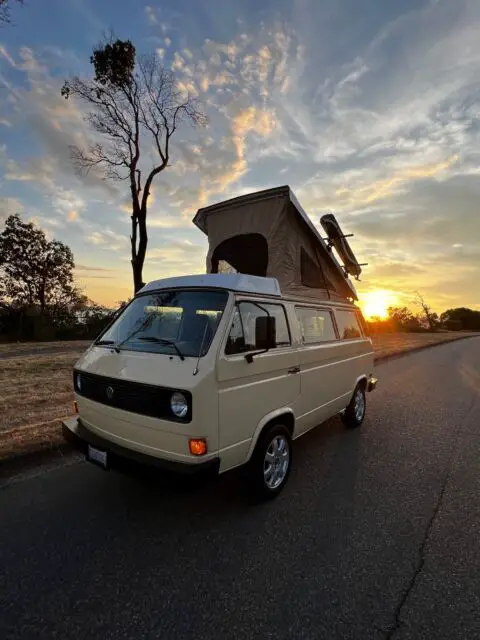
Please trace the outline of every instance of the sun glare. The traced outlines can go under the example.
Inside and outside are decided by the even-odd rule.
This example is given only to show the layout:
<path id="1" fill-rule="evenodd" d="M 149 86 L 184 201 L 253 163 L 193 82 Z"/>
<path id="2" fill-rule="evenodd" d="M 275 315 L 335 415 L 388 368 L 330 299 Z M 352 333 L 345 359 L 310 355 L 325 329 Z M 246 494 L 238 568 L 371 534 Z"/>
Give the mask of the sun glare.
<path id="1" fill-rule="evenodd" d="M 393 292 L 384 290 L 375 290 L 362 294 L 359 301 L 363 314 L 368 321 L 374 318 L 386 319 L 388 316 L 388 308 L 398 303 L 397 297 Z"/>

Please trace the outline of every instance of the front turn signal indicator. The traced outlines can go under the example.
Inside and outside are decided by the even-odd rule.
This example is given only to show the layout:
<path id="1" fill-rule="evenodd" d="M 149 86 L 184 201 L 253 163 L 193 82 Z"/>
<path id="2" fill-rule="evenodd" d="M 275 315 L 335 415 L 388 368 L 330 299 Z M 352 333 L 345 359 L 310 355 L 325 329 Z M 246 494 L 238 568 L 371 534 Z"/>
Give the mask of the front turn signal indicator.
<path id="1" fill-rule="evenodd" d="M 73 410 L 75 414 L 78 414 L 78 408 L 77 401 L 74 400 L 73 403 Z"/>
<path id="2" fill-rule="evenodd" d="M 207 443 L 205 439 L 189 439 L 189 449 L 191 454 L 195 456 L 204 456 L 207 452 Z"/>

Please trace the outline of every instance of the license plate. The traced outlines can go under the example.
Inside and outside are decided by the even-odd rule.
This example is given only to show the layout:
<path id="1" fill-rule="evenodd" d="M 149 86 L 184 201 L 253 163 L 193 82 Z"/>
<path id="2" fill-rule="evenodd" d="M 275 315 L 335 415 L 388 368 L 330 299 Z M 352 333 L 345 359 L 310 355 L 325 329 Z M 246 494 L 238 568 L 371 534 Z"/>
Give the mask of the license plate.
<path id="1" fill-rule="evenodd" d="M 96 448 L 88 444 L 87 456 L 87 460 L 96 464 L 97 464 L 107 470 L 107 463 L 108 461 L 107 456 L 107 452 Z"/>

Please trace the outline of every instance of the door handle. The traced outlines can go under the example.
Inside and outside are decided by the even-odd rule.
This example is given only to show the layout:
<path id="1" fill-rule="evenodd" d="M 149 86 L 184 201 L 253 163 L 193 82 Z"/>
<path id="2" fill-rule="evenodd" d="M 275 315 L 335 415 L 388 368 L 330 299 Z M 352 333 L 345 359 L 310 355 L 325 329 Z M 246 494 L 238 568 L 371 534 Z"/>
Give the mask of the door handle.
<path id="1" fill-rule="evenodd" d="M 291 374 L 295 374 L 300 372 L 300 368 L 301 367 L 298 366 L 288 369 L 288 373 Z"/>

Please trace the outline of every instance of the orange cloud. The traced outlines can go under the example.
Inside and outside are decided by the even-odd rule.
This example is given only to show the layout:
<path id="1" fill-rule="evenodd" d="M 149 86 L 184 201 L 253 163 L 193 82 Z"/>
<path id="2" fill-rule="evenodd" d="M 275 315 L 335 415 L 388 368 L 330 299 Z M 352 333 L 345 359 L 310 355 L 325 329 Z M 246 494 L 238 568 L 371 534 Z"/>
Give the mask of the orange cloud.
<path id="1" fill-rule="evenodd" d="M 236 154 L 236 158 L 233 163 L 229 166 L 227 171 L 218 176 L 215 180 L 209 182 L 207 187 L 203 181 L 200 187 L 199 201 L 198 206 L 205 206 L 210 196 L 216 193 L 221 193 L 228 187 L 235 182 L 247 171 L 246 148 L 246 140 L 249 133 L 255 133 L 263 137 L 268 137 L 272 132 L 275 126 L 275 117 L 272 111 L 264 110 L 251 106 L 241 111 L 231 119 L 231 138 Z"/>
<path id="2" fill-rule="evenodd" d="M 453 155 L 445 161 L 428 165 L 424 165 L 408 168 L 388 178 L 374 182 L 365 186 L 355 189 L 349 189 L 344 186 L 336 191 L 335 195 L 346 199 L 351 204 L 355 206 L 365 205 L 390 196 L 403 184 L 410 181 L 434 176 L 447 169 L 455 163 L 458 159 L 458 155 Z"/>

